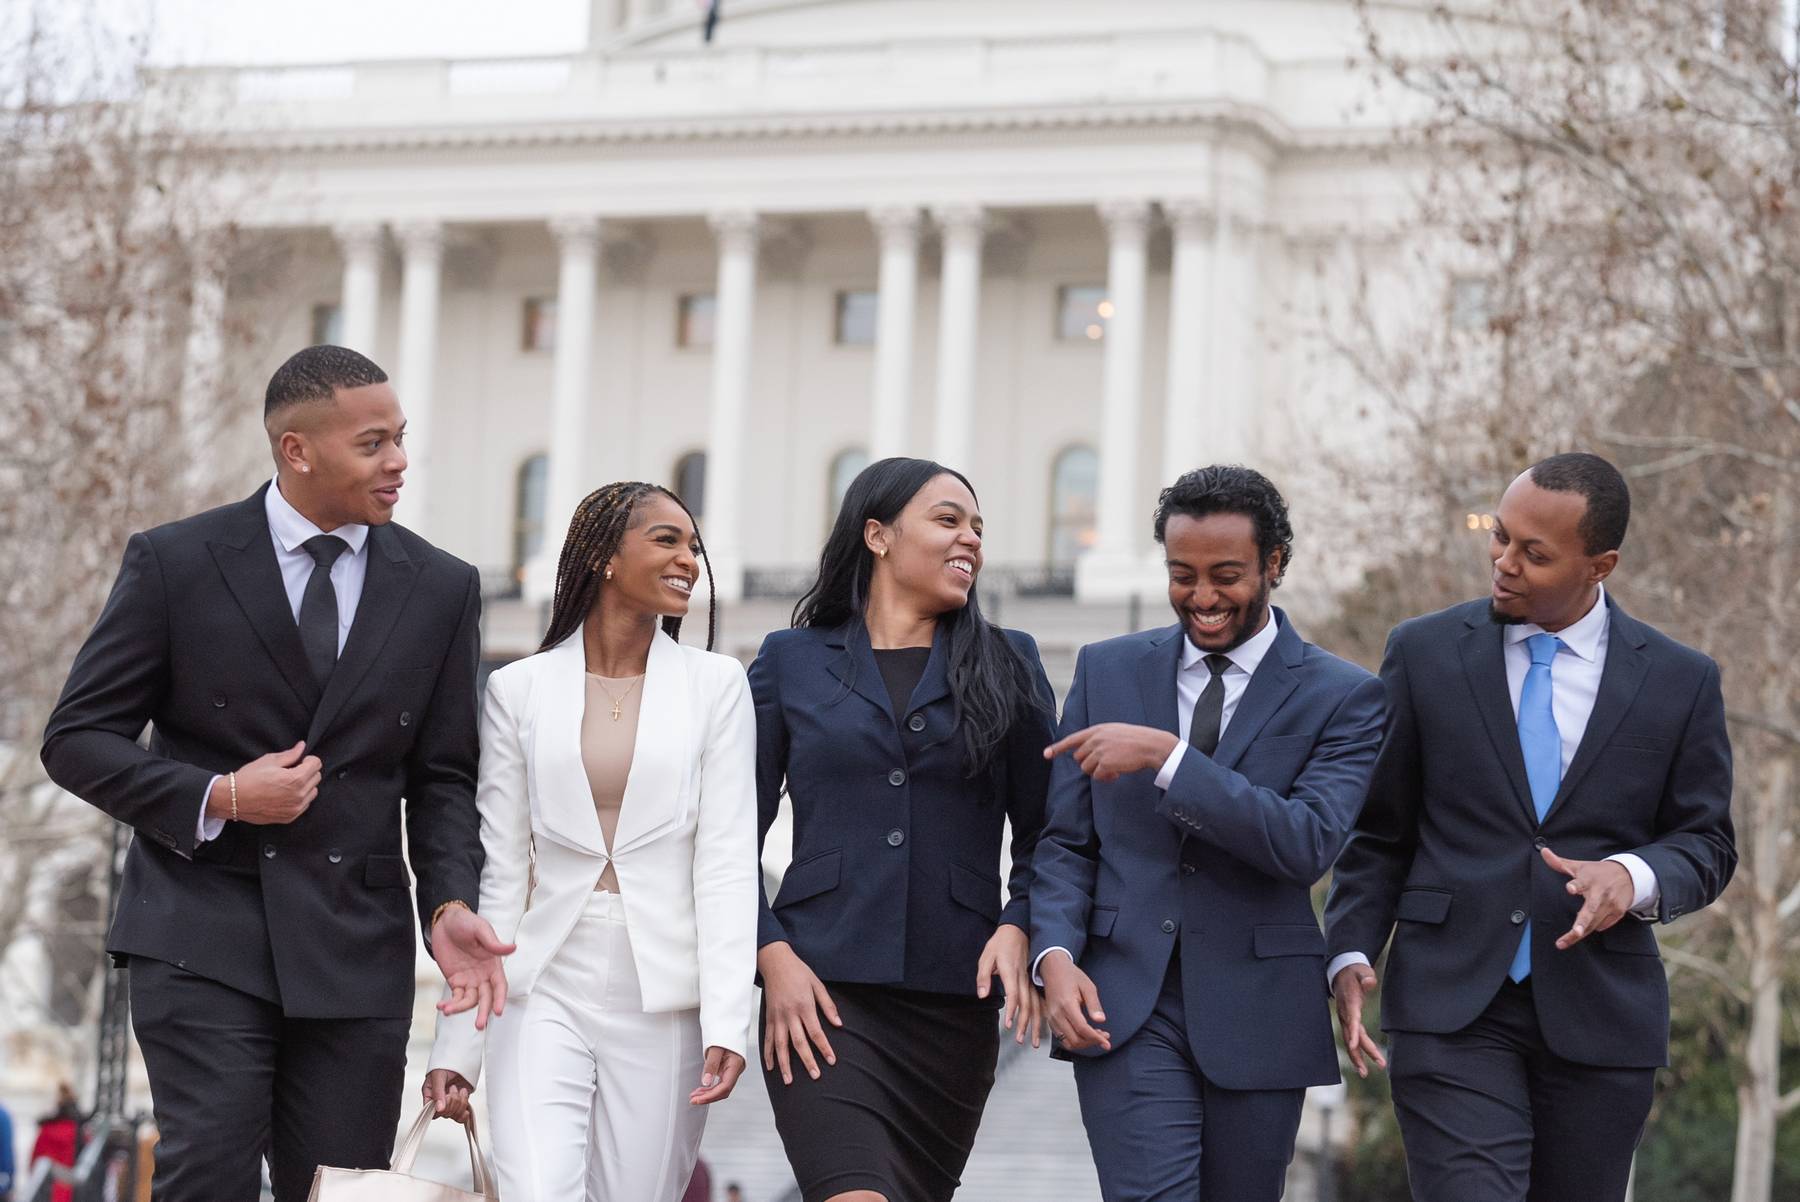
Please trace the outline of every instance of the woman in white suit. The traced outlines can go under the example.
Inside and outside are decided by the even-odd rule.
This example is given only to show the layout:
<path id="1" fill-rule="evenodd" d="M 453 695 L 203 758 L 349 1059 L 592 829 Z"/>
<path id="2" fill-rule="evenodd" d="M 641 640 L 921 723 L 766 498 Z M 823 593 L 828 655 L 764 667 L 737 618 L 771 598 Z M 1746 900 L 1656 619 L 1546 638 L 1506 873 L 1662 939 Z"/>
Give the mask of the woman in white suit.
<path id="1" fill-rule="evenodd" d="M 424 1095 L 447 1117 L 464 1116 L 487 1047 L 490 1122 L 501 1195 L 508 1202 L 673 1202 L 684 1190 L 696 1160 L 707 1104 L 728 1097 L 744 1068 L 752 1005 L 758 892 L 754 776 L 755 719 L 743 668 L 735 659 L 675 642 L 703 557 L 693 518 L 673 493 L 652 484 L 622 483 L 599 489 L 579 505 L 560 557 L 550 628 L 539 653 L 499 669 L 488 680 L 482 718 L 478 799 L 485 852 L 478 909 L 516 947 L 505 966 L 510 997 L 482 998 L 472 1011 L 441 1016 Z"/>

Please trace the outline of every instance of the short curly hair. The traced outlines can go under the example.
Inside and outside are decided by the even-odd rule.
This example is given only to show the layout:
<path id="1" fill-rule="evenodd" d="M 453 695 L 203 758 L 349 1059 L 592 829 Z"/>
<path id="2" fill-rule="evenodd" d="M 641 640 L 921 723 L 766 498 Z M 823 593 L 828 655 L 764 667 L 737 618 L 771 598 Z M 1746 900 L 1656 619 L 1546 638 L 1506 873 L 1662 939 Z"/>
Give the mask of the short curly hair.
<path id="1" fill-rule="evenodd" d="M 1154 517 L 1154 538 L 1162 545 L 1169 517 L 1179 515 L 1200 518 L 1219 513 L 1238 513 L 1249 517 L 1254 525 L 1259 554 L 1265 568 L 1276 551 L 1282 554 L 1272 583 L 1278 586 L 1291 562 L 1293 533 L 1286 502 L 1278 489 L 1268 478 L 1251 468 L 1234 465 L 1213 465 L 1189 471 L 1160 493 Z"/>
<path id="2" fill-rule="evenodd" d="M 331 400 L 338 388 L 349 389 L 388 382 L 388 376 L 378 365 L 360 353 L 344 347 L 331 345 L 314 345 L 297 352 L 281 365 L 271 377 L 265 395 L 265 420 L 289 406 L 309 402 Z"/>

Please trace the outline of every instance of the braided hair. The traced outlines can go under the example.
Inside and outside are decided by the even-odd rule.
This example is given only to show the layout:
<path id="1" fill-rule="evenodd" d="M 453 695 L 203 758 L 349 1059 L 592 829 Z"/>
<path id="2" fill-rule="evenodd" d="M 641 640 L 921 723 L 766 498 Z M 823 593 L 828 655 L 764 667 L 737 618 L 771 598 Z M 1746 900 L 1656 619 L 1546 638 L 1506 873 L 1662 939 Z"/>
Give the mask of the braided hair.
<path id="1" fill-rule="evenodd" d="M 606 564 L 616 552 L 625 533 L 635 525 L 634 516 L 643 499 L 657 493 L 675 502 L 694 524 L 696 539 L 700 539 L 698 525 L 685 503 L 669 488 L 644 482 L 628 481 L 606 485 L 585 497 L 576 508 L 560 554 L 549 627 L 538 650 L 542 652 L 556 646 L 582 625 L 596 600 Z M 709 594 L 707 650 L 714 649 L 717 614 L 711 566 L 702 540 L 700 558 L 706 569 Z M 678 638 L 682 620 L 679 616 L 664 616 L 661 629 L 672 638 Z"/>

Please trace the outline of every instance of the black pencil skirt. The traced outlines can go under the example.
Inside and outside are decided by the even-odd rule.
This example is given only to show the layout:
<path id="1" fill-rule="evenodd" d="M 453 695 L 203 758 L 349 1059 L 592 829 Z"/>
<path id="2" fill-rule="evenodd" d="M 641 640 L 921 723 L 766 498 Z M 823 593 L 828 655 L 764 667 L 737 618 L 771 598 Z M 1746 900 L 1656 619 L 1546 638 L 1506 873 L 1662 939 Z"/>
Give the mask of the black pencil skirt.
<path id="1" fill-rule="evenodd" d="M 991 1002 L 859 984 L 826 983 L 844 1026 L 826 1029 L 837 1064 L 820 1064 L 821 1078 L 814 1082 L 794 1059 L 792 1085 L 784 1085 L 778 1068 L 764 1072 L 776 1125 L 805 1202 L 819 1202 L 850 1190 L 874 1190 L 893 1202 L 949 1202 L 959 1184 L 994 1078 L 999 1045 L 998 1014 Z"/>

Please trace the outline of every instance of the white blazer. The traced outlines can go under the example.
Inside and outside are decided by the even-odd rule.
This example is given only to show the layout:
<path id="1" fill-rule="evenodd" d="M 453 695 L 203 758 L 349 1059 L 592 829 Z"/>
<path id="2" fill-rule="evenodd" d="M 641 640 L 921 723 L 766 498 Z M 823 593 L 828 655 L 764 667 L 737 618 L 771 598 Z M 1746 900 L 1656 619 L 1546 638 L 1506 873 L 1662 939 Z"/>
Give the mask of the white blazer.
<path id="1" fill-rule="evenodd" d="M 634 750 L 611 854 L 646 1012 L 698 1008 L 703 1046 L 719 1046 L 745 1056 L 753 1002 L 758 902 L 754 712 L 744 669 L 734 658 L 679 644 L 658 630 L 649 652 Z M 555 647 L 497 669 L 488 680 L 482 714 L 477 798 L 485 856 L 478 907 L 501 938 L 518 944 L 505 961 L 509 998 L 525 997 L 573 928 L 609 859 L 581 752 L 581 728 L 586 697 L 584 648 L 579 630 Z M 485 1042 L 469 1011 L 440 1018 L 429 1066 L 454 1070 L 476 1082 Z M 535 844 L 535 884 L 529 862 Z"/>

